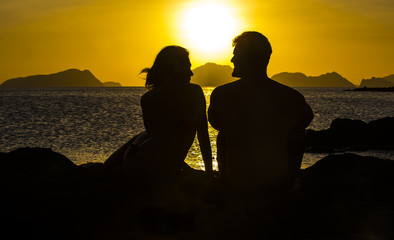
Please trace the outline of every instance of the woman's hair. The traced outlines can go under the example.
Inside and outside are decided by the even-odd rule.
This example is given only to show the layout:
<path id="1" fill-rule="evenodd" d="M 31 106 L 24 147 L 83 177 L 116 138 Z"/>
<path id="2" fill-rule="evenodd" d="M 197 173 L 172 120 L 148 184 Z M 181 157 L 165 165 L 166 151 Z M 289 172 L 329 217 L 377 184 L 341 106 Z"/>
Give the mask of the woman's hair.
<path id="1" fill-rule="evenodd" d="M 140 73 L 147 73 L 145 87 L 150 90 L 155 88 L 163 84 L 167 83 L 162 81 L 168 81 L 174 78 L 177 74 L 179 70 L 179 66 L 185 63 L 184 62 L 188 60 L 189 55 L 189 51 L 183 47 L 177 46 L 167 46 L 162 49 L 158 54 L 151 68 L 147 68 L 143 69 Z"/>

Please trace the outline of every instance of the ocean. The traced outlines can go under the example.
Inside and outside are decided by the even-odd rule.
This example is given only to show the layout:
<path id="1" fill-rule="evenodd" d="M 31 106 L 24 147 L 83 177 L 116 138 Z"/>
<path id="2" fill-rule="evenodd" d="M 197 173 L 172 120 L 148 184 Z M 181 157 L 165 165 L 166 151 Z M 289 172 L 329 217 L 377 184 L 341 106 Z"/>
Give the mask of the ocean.
<path id="1" fill-rule="evenodd" d="M 135 135 L 144 130 L 142 114 L 140 107 L 140 98 L 146 91 L 143 87 L 108 88 L 43 88 L 21 89 L 0 89 L 0 152 L 8 152 L 21 147 L 40 147 L 49 148 L 66 156 L 78 165 L 88 162 L 103 162 L 118 148 Z M 344 118 L 359 119 L 367 122 L 389 116 L 394 118 L 394 92 L 364 92 L 346 91 L 340 88 L 297 88 L 304 96 L 313 109 L 315 116 L 309 128 L 316 130 L 329 128 L 331 121 L 337 118 Z M 203 169 L 203 164 L 197 141 L 195 142 L 189 152 L 186 162 L 196 169 Z M 303 160 L 302 168 L 309 167 L 327 154 L 306 153 Z M 394 160 L 394 151 L 368 151 L 357 153 L 361 155 L 369 155 Z M 217 131 L 209 126 L 210 137 L 214 156 L 216 155 L 216 146 L 215 142 Z M 204 91 L 208 106 L 210 93 L 215 88 L 205 87 Z"/>

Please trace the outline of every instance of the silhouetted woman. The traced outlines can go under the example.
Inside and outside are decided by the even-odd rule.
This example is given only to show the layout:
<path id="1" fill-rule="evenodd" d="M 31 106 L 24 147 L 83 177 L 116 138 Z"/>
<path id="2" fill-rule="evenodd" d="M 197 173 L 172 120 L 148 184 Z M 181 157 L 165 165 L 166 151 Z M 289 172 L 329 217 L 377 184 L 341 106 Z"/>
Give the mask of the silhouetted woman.
<path id="1" fill-rule="evenodd" d="M 148 187 L 156 187 L 176 182 L 179 178 L 188 152 L 197 134 L 206 170 L 210 175 L 212 171 L 212 156 L 207 124 L 206 107 L 205 97 L 200 86 L 189 82 L 193 74 L 190 68 L 189 52 L 184 48 L 177 46 L 167 46 L 159 52 L 152 67 L 144 69 L 141 73 L 147 73 L 145 87 L 150 90 L 141 97 L 141 105 L 146 133 L 140 135 L 134 142 L 128 154 L 127 150 L 124 159 L 124 169 L 126 176 L 135 178 Z"/>

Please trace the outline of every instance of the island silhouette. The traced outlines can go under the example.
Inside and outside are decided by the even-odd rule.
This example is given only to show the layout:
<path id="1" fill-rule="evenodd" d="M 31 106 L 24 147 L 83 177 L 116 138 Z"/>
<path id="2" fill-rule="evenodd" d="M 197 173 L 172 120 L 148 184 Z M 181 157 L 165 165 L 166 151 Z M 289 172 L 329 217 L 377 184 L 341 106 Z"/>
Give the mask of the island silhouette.
<path id="1" fill-rule="evenodd" d="M 94 76 L 94 74 L 89 70 L 69 69 L 61 72 L 45 75 L 36 75 L 14 78 L 7 80 L 0 84 L 0 88 L 4 88 L 59 87 L 123 87 L 120 83 L 112 81 L 102 82 Z M 292 73 L 288 72 L 282 72 L 271 76 L 272 79 L 282 84 L 292 87 L 338 87 L 355 88 L 356 86 L 348 80 L 336 72 L 327 73 L 319 76 L 308 76 L 303 73 L 299 72 Z M 194 75 L 190 81 L 205 87 L 215 87 L 238 80 L 231 75 L 233 69 L 231 66 L 218 64 L 209 62 L 192 70 Z M 394 74 L 384 77 L 373 77 L 370 79 L 362 79 L 359 88 L 389 88 L 394 87 Z"/>
<path id="2" fill-rule="evenodd" d="M 383 88 L 394 87 L 394 74 L 388 76 L 380 78 L 373 77 L 370 79 L 364 79 L 361 81 L 360 88 L 365 88 L 363 87 L 372 88 Z"/>
<path id="3" fill-rule="evenodd" d="M 232 77 L 233 68 L 227 65 L 219 65 L 215 63 L 207 63 L 194 69 L 193 70 L 194 76 L 192 76 L 191 82 L 198 84 L 201 86 L 211 87 L 219 86 L 237 80 L 237 78 Z"/>
<path id="4" fill-rule="evenodd" d="M 105 87 L 109 86 L 111 87 L 115 86 L 117 87 L 122 86 L 118 83 L 112 82 L 104 82 L 104 83 L 99 80 L 88 70 L 69 69 L 64 71 L 52 74 L 44 75 L 35 75 L 26 77 L 22 77 L 10 79 L 6 81 L 0 85 L 1 88 L 20 88 L 43 87 Z"/>
<path id="5" fill-rule="evenodd" d="M 105 87 L 122 87 L 122 85 L 120 83 L 116 82 L 108 81 L 110 82 L 104 82 L 103 85 Z"/>
<path id="6" fill-rule="evenodd" d="M 307 76 L 304 74 L 299 72 L 293 73 L 285 72 L 274 74 L 271 78 L 276 81 L 285 85 L 293 87 L 343 87 L 352 88 L 356 86 L 350 82 L 350 81 L 343 77 L 339 74 L 335 72 L 328 73 L 318 76 Z"/>

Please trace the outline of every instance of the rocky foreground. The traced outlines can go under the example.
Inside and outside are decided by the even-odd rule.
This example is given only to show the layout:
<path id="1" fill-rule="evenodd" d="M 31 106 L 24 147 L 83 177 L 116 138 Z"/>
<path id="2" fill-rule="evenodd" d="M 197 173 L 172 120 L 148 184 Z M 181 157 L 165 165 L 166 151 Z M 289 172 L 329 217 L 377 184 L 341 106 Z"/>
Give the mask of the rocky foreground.
<path id="1" fill-rule="evenodd" d="M 394 161 L 348 154 L 334 155 L 326 157 L 307 169 L 303 170 L 295 187 L 289 194 L 275 195 L 268 192 L 260 193 L 246 192 L 237 195 L 224 191 L 218 179 L 209 179 L 201 172 L 197 171 L 187 174 L 180 189 L 173 192 L 166 204 L 158 203 L 160 199 L 153 201 L 127 183 L 120 173 L 106 168 L 103 164 L 88 164 L 77 166 L 66 157 L 49 149 L 35 148 L 22 148 L 11 152 L 0 154 L 1 217 L 2 221 L 0 233 L 3 239 L 250 239 L 394 239 Z"/>

